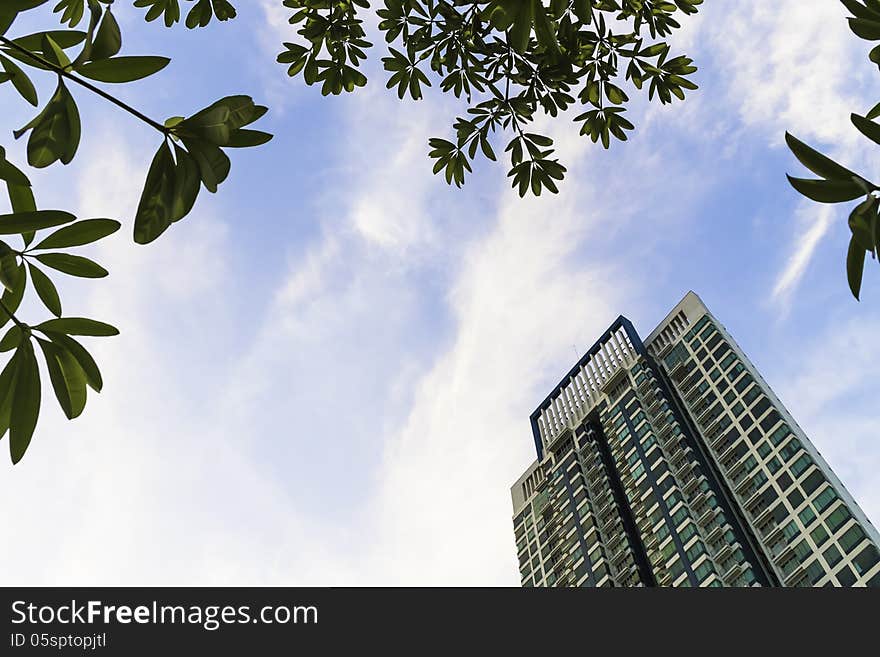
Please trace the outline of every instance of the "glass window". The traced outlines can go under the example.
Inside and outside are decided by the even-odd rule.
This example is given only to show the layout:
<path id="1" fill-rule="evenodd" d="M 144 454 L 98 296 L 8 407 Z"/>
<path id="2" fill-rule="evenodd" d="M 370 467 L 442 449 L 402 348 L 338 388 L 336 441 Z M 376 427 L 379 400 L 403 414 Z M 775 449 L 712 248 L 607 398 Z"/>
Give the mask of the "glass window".
<path id="1" fill-rule="evenodd" d="M 773 444 L 778 446 L 780 444 L 791 434 L 789 427 L 784 423 L 774 430 L 770 435 L 770 439 Z"/>
<path id="2" fill-rule="evenodd" d="M 815 498 L 814 503 L 817 509 L 821 512 L 830 506 L 837 498 L 835 491 L 830 486 L 824 490 Z"/>
<path id="3" fill-rule="evenodd" d="M 837 578 L 841 585 L 845 587 L 849 587 L 853 585 L 856 581 L 856 577 L 852 570 L 848 565 L 844 565 L 841 570 L 837 574 Z"/>
<path id="4" fill-rule="evenodd" d="M 709 576 L 713 574 L 717 574 L 713 565 L 711 561 L 707 559 L 694 571 L 698 581 L 702 582 L 706 580 Z"/>
<path id="5" fill-rule="evenodd" d="M 695 563 L 698 558 L 704 554 L 706 554 L 706 550 L 704 545 L 702 541 L 698 540 L 693 546 L 686 551 L 688 557 L 691 563 Z"/>
<path id="6" fill-rule="evenodd" d="M 853 561 L 857 571 L 862 575 L 863 575 L 870 571 L 880 560 L 880 554 L 877 547 L 871 544 L 870 544 L 858 555 Z"/>
<path id="7" fill-rule="evenodd" d="M 777 484 L 782 491 L 786 490 L 790 487 L 793 482 L 792 478 L 784 471 L 777 479 Z"/>
<path id="8" fill-rule="evenodd" d="M 827 531 L 821 523 L 816 529 L 811 532 L 811 537 L 816 545 L 820 547 L 828 540 L 829 536 Z"/>
<path id="9" fill-rule="evenodd" d="M 761 396 L 761 398 L 752 408 L 752 415 L 758 420 L 770 406 L 769 400 L 765 397 Z"/>
<path id="10" fill-rule="evenodd" d="M 690 539 L 692 537 L 697 534 L 696 525 L 692 522 L 688 522 L 682 529 L 680 533 L 680 537 L 683 544 L 686 544 Z"/>
<path id="11" fill-rule="evenodd" d="M 841 527 L 849 520 L 851 516 L 848 510 L 843 506 L 841 506 L 828 516 L 827 521 L 828 526 L 830 527 L 832 532 L 836 532 Z"/>
<path id="12" fill-rule="evenodd" d="M 823 552 L 823 555 L 828 564 L 833 567 L 835 565 L 841 560 L 842 556 L 836 546 L 833 545 Z"/>
<path id="13" fill-rule="evenodd" d="M 769 432 L 781 419 L 780 414 L 774 408 L 761 422 L 761 427 L 765 432 Z"/>
<path id="14" fill-rule="evenodd" d="M 816 519 L 816 515 L 812 508 L 808 505 L 807 507 L 800 512 L 799 517 L 801 521 L 805 527 L 809 527 L 814 520 Z"/>
<path id="15" fill-rule="evenodd" d="M 666 537 L 670 535 L 670 529 L 664 522 L 655 532 L 658 542 L 662 542 Z"/>
<path id="16" fill-rule="evenodd" d="M 721 361 L 720 366 L 722 370 L 725 370 L 736 361 L 736 357 L 734 353 L 729 354 Z"/>
<path id="17" fill-rule="evenodd" d="M 825 479 L 821 472 L 817 470 L 809 475 L 802 483 L 802 486 L 806 493 L 808 495 L 812 494 L 821 484 L 825 482 Z"/>
<path id="18" fill-rule="evenodd" d="M 811 458 L 806 454 L 804 454 L 791 465 L 791 471 L 795 477 L 796 477 L 803 473 L 812 463 Z"/>
<path id="19" fill-rule="evenodd" d="M 793 550 L 794 553 L 799 563 L 801 563 L 805 560 L 812 554 L 812 550 L 809 544 L 806 540 L 803 540 L 797 544 Z"/>
<path id="20" fill-rule="evenodd" d="M 783 530 L 783 534 L 788 543 L 793 538 L 799 534 L 799 529 L 793 520 L 788 523 L 788 524 Z"/>
<path id="21" fill-rule="evenodd" d="M 826 573 L 819 560 L 815 560 L 805 568 L 809 583 L 815 585 L 824 577 Z"/>
<path id="22" fill-rule="evenodd" d="M 676 513 L 672 515 L 673 524 L 677 527 L 688 517 L 688 511 L 686 507 L 682 506 Z"/>
<path id="23" fill-rule="evenodd" d="M 845 552 L 848 553 L 852 551 L 866 537 L 860 526 L 854 525 L 840 537 L 839 542 Z"/>

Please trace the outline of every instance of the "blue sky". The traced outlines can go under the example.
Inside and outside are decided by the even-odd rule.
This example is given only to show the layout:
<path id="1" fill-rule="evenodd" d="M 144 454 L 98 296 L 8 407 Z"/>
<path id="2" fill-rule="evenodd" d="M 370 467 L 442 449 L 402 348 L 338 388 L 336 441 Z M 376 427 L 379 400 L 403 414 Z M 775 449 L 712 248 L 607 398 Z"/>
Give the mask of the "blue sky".
<path id="1" fill-rule="evenodd" d="M 80 216 L 117 216 L 127 228 L 92 251 L 112 274 L 100 283 L 63 282 L 67 309 L 118 324 L 123 335 L 91 345 L 104 371 L 107 387 L 72 424 L 49 402 L 26 460 L 0 477 L 7 545 L 0 578 L 6 584 L 442 584 L 517 585 L 508 488 L 535 456 L 527 417 L 551 387 L 618 314 L 627 314 L 645 336 L 689 288 L 698 292 L 744 348 L 875 523 L 880 519 L 880 441 L 876 431 L 880 275 L 869 266 L 861 305 L 850 299 L 842 266 L 849 234 L 844 212 L 803 202 L 783 178 L 798 167 L 781 142 L 785 129 L 868 171 L 875 153 L 846 121 L 850 111 L 866 111 L 880 96 L 880 76 L 867 59 L 867 46 L 848 31 L 838 2 L 708 3 L 674 41 L 698 62 L 701 91 L 671 108 L 636 101 L 631 114 L 638 128 L 631 142 L 603 152 L 560 120 L 543 126 L 555 136 L 569 173 L 559 196 L 521 201 L 509 188 L 503 167 L 483 164 L 461 192 L 430 175 L 426 138 L 446 134 L 459 106 L 437 94 L 421 104 L 386 95 L 375 49 L 368 88 L 351 97 L 329 99 L 289 78 L 273 57 L 291 31 L 278 1 L 240 1 L 238 20 L 194 32 L 143 24 L 138 11 L 117 2 L 127 54 L 168 54 L 174 61 L 163 73 L 120 94 L 155 118 L 191 113 L 224 95 L 247 92 L 273 109 L 260 126 L 277 134 L 267 147 L 234 153 L 232 175 L 216 196 L 203 194 L 194 213 L 146 249 L 130 243 L 131 222 L 157 136 L 127 116 L 77 90 L 86 129 L 75 163 L 34 175 L 41 207 L 75 208 Z M 7 92 L 0 99 L 6 129 L 29 121 L 33 111 Z M 23 149 L 5 141 L 13 158 Z"/>

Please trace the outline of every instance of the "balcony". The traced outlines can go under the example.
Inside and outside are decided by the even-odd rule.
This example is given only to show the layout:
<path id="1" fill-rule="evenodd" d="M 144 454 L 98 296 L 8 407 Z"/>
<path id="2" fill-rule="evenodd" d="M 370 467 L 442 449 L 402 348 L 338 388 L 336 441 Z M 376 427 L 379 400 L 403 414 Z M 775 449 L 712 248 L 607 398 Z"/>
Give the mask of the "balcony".
<path id="1" fill-rule="evenodd" d="M 805 574 L 804 566 L 798 562 L 796 566 L 788 575 L 784 575 L 784 584 L 787 586 L 791 586 L 794 581 L 799 577 Z"/>
<path id="2" fill-rule="evenodd" d="M 546 444 L 546 451 L 551 452 L 557 447 L 567 438 L 571 438 L 573 435 L 573 428 L 567 424 L 566 426 L 556 432 Z"/>
<path id="3" fill-rule="evenodd" d="M 725 572 L 722 578 L 724 582 L 732 582 L 739 577 L 742 571 L 742 566 L 738 563 L 734 562 Z"/>

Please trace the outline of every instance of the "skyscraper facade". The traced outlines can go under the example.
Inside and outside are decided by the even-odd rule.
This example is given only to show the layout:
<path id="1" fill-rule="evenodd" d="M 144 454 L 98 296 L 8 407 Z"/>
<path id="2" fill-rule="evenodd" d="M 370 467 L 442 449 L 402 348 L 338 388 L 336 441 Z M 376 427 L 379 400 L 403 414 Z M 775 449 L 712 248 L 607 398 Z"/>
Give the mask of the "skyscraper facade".
<path id="1" fill-rule="evenodd" d="M 514 531 L 523 586 L 869 586 L 880 587 L 880 535 L 725 328 L 716 320 L 696 294 L 690 292 L 643 342 L 629 320 L 621 316 L 565 377 L 530 417 L 538 458 L 512 487 Z"/>

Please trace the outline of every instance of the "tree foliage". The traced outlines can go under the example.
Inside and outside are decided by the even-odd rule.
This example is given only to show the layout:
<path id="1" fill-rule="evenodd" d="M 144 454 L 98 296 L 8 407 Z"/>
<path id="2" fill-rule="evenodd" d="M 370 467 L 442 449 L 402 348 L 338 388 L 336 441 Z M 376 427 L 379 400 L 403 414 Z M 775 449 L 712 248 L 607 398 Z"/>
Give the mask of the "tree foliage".
<path id="1" fill-rule="evenodd" d="M 74 160 L 82 137 L 82 122 L 75 95 L 85 92 L 100 96 L 162 135 L 132 224 L 134 240 L 147 245 L 191 212 L 202 188 L 214 193 L 230 173 L 231 164 L 226 149 L 258 146 L 270 140 L 272 135 L 248 128 L 268 111 L 246 96 L 228 96 L 187 117 L 178 115 L 159 123 L 114 97 L 103 85 L 129 84 L 161 72 L 171 61 L 165 57 L 120 55 L 124 39 L 111 8 L 113 0 L 60 0 L 51 8 L 63 27 L 30 34 L 14 34 L 18 15 L 35 9 L 47 13 L 49 0 L 3 0 L 0 10 L 0 82 L 38 110 L 37 116 L 13 134 L 16 139 L 27 138 L 27 164 L 38 169 Z M 58 403 L 69 420 L 83 414 L 89 388 L 100 393 L 104 383 L 98 365 L 78 338 L 117 336 L 117 328 L 97 320 L 64 315 L 61 295 L 49 273 L 91 279 L 104 278 L 109 274 L 99 263 L 68 250 L 92 244 L 118 231 L 122 224 L 111 218 L 79 219 L 65 210 L 39 210 L 29 177 L 0 145 L 0 181 L 6 185 L 11 213 L 0 215 L 0 282 L 4 288 L 0 300 L 0 353 L 12 354 L 0 373 L 0 440 L 8 434 L 12 462 L 20 462 L 32 440 L 41 409 L 41 370 L 47 374 Z M 190 0 L 185 22 L 189 28 L 204 27 L 214 18 L 222 21 L 235 17 L 235 10 L 226 0 Z M 162 17 L 169 27 L 182 18 L 179 0 L 135 0 L 134 6 L 145 8 L 147 22 Z M 53 318 L 34 324 L 27 323 L 17 315 L 27 291 L 33 292 Z M 55 92 L 42 105 L 31 76 L 35 74 L 54 78 Z"/>
<path id="2" fill-rule="evenodd" d="M 389 76 L 386 85 L 402 98 L 422 99 L 425 88 L 436 82 L 442 91 L 466 100 L 470 107 L 453 123 L 453 138 L 433 138 L 428 141 L 435 174 L 443 173 L 447 182 L 461 187 L 477 156 L 496 161 L 495 134 L 509 135 L 504 151 L 510 163 L 508 175 L 521 196 L 556 191 L 567 170 L 556 156 L 553 140 L 529 127 L 541 113 L 553 118 L 572 107 L 579 108 L 573 119 L 581 134 L 608 149 L 614 140 L 625 141 L 635 125 L 625 116 L 632 91 L 640 91 L 664 104 L 685 98 L 685 93 L 698 87 L 687 77 L 697 70 L 690 58 L 673 54 L 664 39 L 680 26 L 679 17 L 696 13 L 702 0 L 389 0 L 377 11 L 389 54 L 381 60 Z M 366 0 L 284 0 L 283 4 L 294 11 L 289 21 L 298 27 L 299 41 L 286 42 L 278 61 L 289 66 L 290 76 L 301 76 L 308 85 L 319 84 L 324 95 L 354 91 L 368 82 L 359 68 L 372 44 L 366 40 L 362 15 L 371 7 Z"/>
<path id="3" fill-rule="evenodd" d="M 466 112 L 454 121 L 452 138 L 430 138 L 428 154 L 447 181 L 461 187 L 477 156 L 494 161 L 502 144 L 510 164 L 509 177 L 521 196 L 556 191 L 567 170 L 556 156 L 553 140 L 532 126 L 541 114 L 555 119 L 570 109 L 580 134 L 608 149 L 614 141 L 626 141 L 634 127 L 626 113 L 634 89 L 666 105 L 697 87 L 688 77 L 697 70 L 690 58 L 673 54 L 665 39 L 680 27 L 679 18 L 696 13 L 701 0 L 386 0 L 376 11 L 389 52 L 381 61 L 388 74 L 387 86 L 401 98 L 422 99 L 425 89 L 434 85 L 468 104 Z M 36 117 L 12 134 L 26 141 L 27 164 L 38 169 L 73 161 L 83 134 L 77 98 L 82 92 L 98 95 L 161 135 L 131 226 L 136 243 L 149 244 L 190 213 L 203 189 L 215 193 L 231 172 L 228 150 L 265 144 L 272 136 L 249 127 L 268 111 L 246 96 L 227 96 L 192 114 L 155 120 L 111 94 L 112 85 L 131 84 L 160 72 L 171 63 L 164 56 L 122 54 L 123 38 L 109 0 L 4 0 L 0 6 L 0 84 L 37 109 Z M 89 258 L 69 251 L 104 239 L 122 227 L 117 219 L 77 219 L 67 211 L 38 209 L 29 178 L 0 145 L 0 178 L 7 187 L 12 212 L 0 217 L 0 281 L 4 289 L 0 303 L 0 353 L 12 353 L 0 376 L 0 439 L 8 433 L 12 460 L 18 463 L 29 445 L 39 418 L 41 370 L 47 374 L 60 407 L 71 420 L 83 412 L 89 387 L 98 393 L 104 385 L 97 364 L 77 338 L 116 335 L 116 329 L 97 320 L 65 316 L 56 274 L 92 279 L 104 278 L 109 272 Z M 324 96 L 352 92 L 368 83 L 360 68 L 373 44 L 367 40 L 362 17 L 372 9 L 367 0 L 282 0 L 291 11 L 292 39 L 277 59 L 309 85 L 320 84 Z M 183 21 L 190 30 L 236 17 L 236 10 L 228 0 L 132 0 L 148 23 L 159 22 L 170 28 Z M 31 325 L 17 316 L 25 293 L 31 290 L 54 319 Z M 17 16 L 33 10 L 54 21 L 54 28 L 32 34 L 16 34 Z M 42 102 L 30 76 L 36 74 L 54 79 L 54 94 Z"/>
<path id="4" fill-rule="evenodd" d="M 856 299 L 860 298 L 866 261 L 869 253 L 875 261 L 880 253 L 880 187 L 866 177 L 854 172 L 809 146 L 790 134 L 786 133 L 787 144 L 800 163 L 819 178 L 810 179 L 788 176 L 789 182 L 799 193 L 816 202 L 830 204 L 846 203 L 861 199 L 852 209 L 849 216 L 849 224 L 852 234 L 846 260 L 846 271 L 851 292 Z M 848 19 L 851 30 L 862 39 L 873 42 L 880 42 L 880 0 L 841 0 L 851 15 Z M 880 124 L 875 119 L 880 118 L 880 103 L 864 115 L 856 113 L 851 114 L 851 122 L 862 135 L 876 144 L 880 144 Z M 876 45 L 869 54 L 869 60 L 880 67 L 880 45 Z"/>

